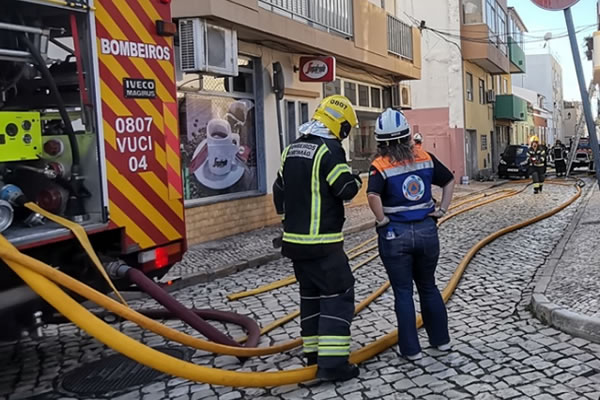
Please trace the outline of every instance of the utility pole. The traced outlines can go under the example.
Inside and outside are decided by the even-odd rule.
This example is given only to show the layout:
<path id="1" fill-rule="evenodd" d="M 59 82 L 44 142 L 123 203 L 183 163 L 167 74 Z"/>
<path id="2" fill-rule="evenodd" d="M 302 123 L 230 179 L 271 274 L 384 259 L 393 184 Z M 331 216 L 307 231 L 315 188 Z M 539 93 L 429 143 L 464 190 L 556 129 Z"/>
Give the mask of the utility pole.
<path id="1" fill-rule="evenodd" d="M 581 59 L 579 52 L 575 30 L 572 16 L 571 7 L 564 9 L 565 18 L 567 26 L 577 77 L 582 100 L 582 104 L 593 153 L 596 177 L 600 188 L 600 149 L 596 129 L 596 125 L 592 113 L 591 104 L 586 86 Z"/>

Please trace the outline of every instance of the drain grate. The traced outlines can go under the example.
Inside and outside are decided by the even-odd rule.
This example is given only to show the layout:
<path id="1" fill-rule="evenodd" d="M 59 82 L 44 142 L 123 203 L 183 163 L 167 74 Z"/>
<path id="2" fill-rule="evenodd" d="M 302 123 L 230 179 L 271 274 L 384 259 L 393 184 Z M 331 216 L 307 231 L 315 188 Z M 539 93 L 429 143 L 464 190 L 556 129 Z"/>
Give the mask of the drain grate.
<path id="1" fill-rule="evenodd" d="M 85 364 L 70 372 L 65 374 L 60 384 L 61 389 L 71 394 L 90 396 L 105 395 L 110 392 L 118 392 L 136 386 L 151 383 L 165 376 L 165 374 L 140 364 L 120 354 L 116 354 L 91 363 Z M 155 347 L 154 349 L 174 357 L 182 359 L 186 359 L 186 354 L 185 350 L 172 347 Z"/>

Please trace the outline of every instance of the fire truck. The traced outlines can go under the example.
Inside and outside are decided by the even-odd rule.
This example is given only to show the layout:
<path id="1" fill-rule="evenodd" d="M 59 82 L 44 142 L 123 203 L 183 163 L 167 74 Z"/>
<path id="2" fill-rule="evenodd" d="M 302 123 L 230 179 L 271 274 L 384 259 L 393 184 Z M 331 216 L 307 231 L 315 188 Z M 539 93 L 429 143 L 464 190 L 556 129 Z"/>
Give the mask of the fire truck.
<path id="1" fill-rule="evenodd" d="M 161 277 L 185 252 L 185 229 L 182 193 L 173 43 L 176 30 L 171 20 L 169 0 L 3 0 L 0 16 L 0 233 L 22 252 L 57 268 L 103 292 L 110 292 L 110 286 L 82 246 L 62 219 L 81 224 L 104 267 L 116 262 L 140 269 L 151 277 Z M 53 311 L 37 296 L 0 260 L 0 318 L 6 323 L 2 335 L 12 336 L 43 321 Z M 129 283 L 116 279 L 113 283 L 118 290 L 128 287 Z M 25 205 L 33 203 L 45 212 L 38 212 Z"/>

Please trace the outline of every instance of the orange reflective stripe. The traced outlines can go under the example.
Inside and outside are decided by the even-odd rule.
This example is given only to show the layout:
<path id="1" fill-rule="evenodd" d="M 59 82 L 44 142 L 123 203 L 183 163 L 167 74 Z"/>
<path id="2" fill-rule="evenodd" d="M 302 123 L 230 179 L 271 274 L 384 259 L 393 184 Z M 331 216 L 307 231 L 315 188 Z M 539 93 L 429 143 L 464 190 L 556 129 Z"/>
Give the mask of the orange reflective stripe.
<path id="1" fill-rule="evenodd" d="M 379 156 L 372 162 L 372 166 L 374 166 L 380 173 L 384 173 L 386 170 L 409 164 L 410 163 L 406 161 L 400 162 L 396 162 L 392 163 L 386 156 L 386 158 Z M 419 149 L 415 148 L 414 153 L 414 164 L 423 163 L 432 161 L 432 157 L 426 151 Z"/>

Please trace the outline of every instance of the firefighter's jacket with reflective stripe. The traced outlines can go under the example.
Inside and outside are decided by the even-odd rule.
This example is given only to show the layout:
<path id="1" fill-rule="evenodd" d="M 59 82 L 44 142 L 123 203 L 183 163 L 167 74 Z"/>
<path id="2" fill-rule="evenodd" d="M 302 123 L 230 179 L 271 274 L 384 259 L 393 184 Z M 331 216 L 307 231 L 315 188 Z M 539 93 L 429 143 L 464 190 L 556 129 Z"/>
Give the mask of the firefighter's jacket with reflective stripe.
<path id="1" fill-rule="evenodd" d="M 305 134 L 284 150 L 281 165 L 276 182 L 273 187 L 275 205 L 279 214 L 283 214 L 284 232 L 282 250 L 283 255 L 292 259 L 306 259 L 322 257 L 332 250 L 343 247 L 344 201 L 352 199 L 359 191 L 360 183 L 353 174 L 346 160 L 345 153 L 340 141 Z"/>
<path id="2" fill-rule="evenodd" d="M 546 153 L 542 148 L 538 146 L 538 148 L 534 150 L 531 146 L 528 151 L 528 155 L 530 163 L 531 166 L 536 167 L 543 167 L 545 166 L 546 158 Z"/>

